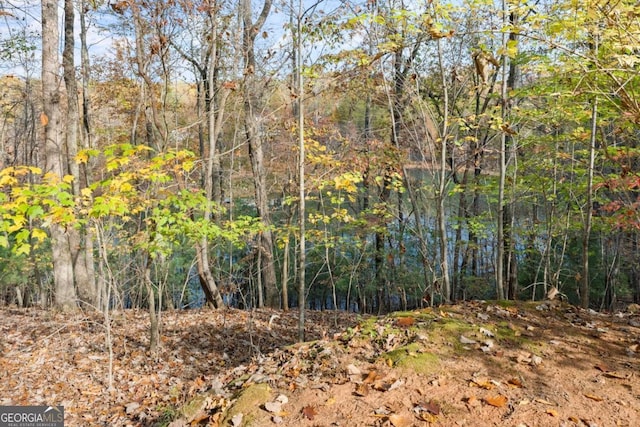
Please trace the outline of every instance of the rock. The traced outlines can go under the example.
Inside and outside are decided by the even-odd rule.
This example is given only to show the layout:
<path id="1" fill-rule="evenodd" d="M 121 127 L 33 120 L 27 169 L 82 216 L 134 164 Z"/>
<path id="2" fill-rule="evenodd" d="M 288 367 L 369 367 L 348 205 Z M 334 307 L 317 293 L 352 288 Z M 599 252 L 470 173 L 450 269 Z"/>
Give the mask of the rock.
<path id="1" fill-rule="evenodd" d="M 266 402 L 264 406 L 265 406 L 265 408 L 268 412 L 277 414 L 281 412 L 282 410 L 282 404 L 279 402 Z"/>
<path id="2" fill-rule="evenodd" d="M 461 344 L 470 345 L 475 344 L 478 342 L 474 340 L 468 338 L 463 335 L 461 335 L 459 340 Z"/>

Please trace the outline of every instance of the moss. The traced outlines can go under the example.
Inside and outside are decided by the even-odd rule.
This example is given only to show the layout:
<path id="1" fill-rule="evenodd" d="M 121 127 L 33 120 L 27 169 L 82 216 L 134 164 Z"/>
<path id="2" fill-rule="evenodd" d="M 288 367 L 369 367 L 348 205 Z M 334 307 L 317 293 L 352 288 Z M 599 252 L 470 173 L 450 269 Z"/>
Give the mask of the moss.
<path id="1" fill-rule="evenodd" d="M 390 313 L 388 317 L 396 319 L 396 318 L 413 317 L 417 322 L 430 321 L 437 317 L 433 312 L 433 310 L 429 308 L 425 308 L 425 309 L 409 311 L 401 311 Z"/>
<path id="2" fill-rule="evenodd" d="M 384 355 L 385 359 L 393 361 L 393 366 L 422 374 L 430 374 L 436 372 L 440 367 L 440 360 L 438 356 L 432 353 L 424 351 L 423 350 L 421 345 L 417 343 L 412 343 L 389 352 Z"/>
<path id="3" fill-rule="evenodd" d="M 491 301 L 489 302 L 500 307 L 505 308 L 517 306 L 517 303 L 519 302 L 512 300 L 498 300 L 494 301 Z"/>
<path id="4" fill-rule="evenodd" d="M 206 394 L 202 394 L 196 396 L 183 406 L 180 411 L 182 415 L 186 420 L 190 421 L 194 419 L 198 414 L 202 410 L 203 410 L 207 403 L 208 395 Z"/>
<path id="5" fill-rule="evenodd" d="M 253 384 L 240 392 L 234 404 L 229 409 L 221 425 L 226 426 L 231 425 L 231 419 L 238 414 L 242 414 L 243 418 L 242 427 L 261 426 L 267 422 L 267 416 L 261 408 L 271 397 L 271 388 L 266 384 Z"/>

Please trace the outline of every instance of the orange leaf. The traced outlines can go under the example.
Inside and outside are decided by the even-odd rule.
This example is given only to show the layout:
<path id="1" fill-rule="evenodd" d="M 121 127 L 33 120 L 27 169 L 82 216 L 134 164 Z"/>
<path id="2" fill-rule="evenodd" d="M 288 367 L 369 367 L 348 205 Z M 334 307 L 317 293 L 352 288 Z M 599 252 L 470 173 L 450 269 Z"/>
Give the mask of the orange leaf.
<path id="1" fill-rule="evenodd" d="M 559 416 L 557 411 L 553 409 L 548 409 L 547 408 L 546 413 L 553 417 L 557 417 Z"/>
<path id="2" fill-rule="evenodd" d="M 302 410 L 303 415 L 309 420 L 313 420 L 314 418 L 318 413 L 316 409 L 312 406 L 308 405 L 309 406 L 305 406 Z"/>
<path id="3" fill-rule="evenodd" d="M 523 386 L 521 381 L 517 378 L 513 378 L 508 380 L 508 384 L 518 388 L 522 388 Z"/>
<path id="4" fill-rule="evenodd" d="M 396 324 L 397 326 L 402 327 L 409 327 L 415 324 L 415 319 L 412 317 L 402 317 L 397 319 Z"/>
<path id="5" fill-rule="evenodd" d="M 498 395 L 496 396 L 492 396 L 484 399 L 485 403 L 492 406 L 497 407 L 501 407 L 505 406 L 508 400 L 507 396 L 502 395 Z"/>
<path id="6" fill-rule="evenodd" d="M 48 116 L 43 112 L 40 116 L 41 125 L 43 126 L 47 126 L 49 122 Z"/>
<path id="7" fill-rule="evenodd" d="M 481 378 L 479 379 L 475 379 L 471 381 L 470 386 L 473 386 L 483 388 L 487 390 L 492 390 L 495 386 L 495 385 L 485 378 Z"/>
<path id="8" fill-rule="evenodd" d="M 363 381 L 365 384 L 369 384 L 374 382 L 378 376 L 377 372 L 375 370 L 371 370 Z"/>
<path id="9" fill-rule="evenodd" d="M 389 416 L 389 420 L 392 424 L 395 427 L 408 427 L 412 425 L 412 419 L 406 416 L 404 416 L 396 414 L 393 414 Z"/>
<path id="10" fill-rule="evenodd" d="M 603 398 L 602 398 L 598 396 L 589 394 L 585 394 L 584 396 L 592 400 L 599 402 L 603 401 Z"/>

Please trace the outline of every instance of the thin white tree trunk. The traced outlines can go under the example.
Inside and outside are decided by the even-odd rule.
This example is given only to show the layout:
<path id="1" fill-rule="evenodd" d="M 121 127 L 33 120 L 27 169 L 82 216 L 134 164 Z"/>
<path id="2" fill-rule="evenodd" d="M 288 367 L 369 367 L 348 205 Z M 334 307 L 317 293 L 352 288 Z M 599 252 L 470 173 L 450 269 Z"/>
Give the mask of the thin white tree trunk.
<path id="1" fill-rule="evenodd" d="M 63 159 L 64 129 L 61 112 L 61 90 L 62 80 L 59 75 L 60 65 L 58 48 L 59 44 L 58 6 L 57 0 L 43 0 L 41 13 L 42 19 L 42 78 L 43 104 L 44 110 L 41 116 L 41 122 L 44 126 L 45 171 L 57 177 L 62 178 L 65 171 Z M 76 294 L 74 284 L 73 264 L 66 226 L 54 223 L 50 226 L 55 294 L 55 305 L 59 308 L 65 310 L 71 310 L 76 308 Z"/>

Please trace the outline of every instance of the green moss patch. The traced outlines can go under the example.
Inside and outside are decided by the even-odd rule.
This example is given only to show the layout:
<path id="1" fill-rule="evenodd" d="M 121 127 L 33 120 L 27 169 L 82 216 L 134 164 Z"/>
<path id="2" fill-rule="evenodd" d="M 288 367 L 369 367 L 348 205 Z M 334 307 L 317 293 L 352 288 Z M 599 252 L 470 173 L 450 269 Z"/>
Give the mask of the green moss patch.
<path id="1" fill-rule="evenodd" d="M 393 361 L 393 366 L 398 368 L 405 369 L 422 374 L 430 374 L 436 372 L 440 367 L 440 360 L 438 356 L 432 353 L 424 351 L 421 345 L 417 343 L 412 343 L 389 352 L 384 355 L 384 359 Z"/>
<path id="2" fill-rule="evenodd" d="M 265 425 L 267 416 L 261 408 L 271 397 L 271 388 L 266 384 L 254 384 L 241 391 L 233 405 L 229 409 L 221 425 L 225 426 L 229 425 L 233 417 L 239 414 L 243 414 L 243 420 L 242 425 L 248 427 L 254 426 L 256 427 Z"/>

